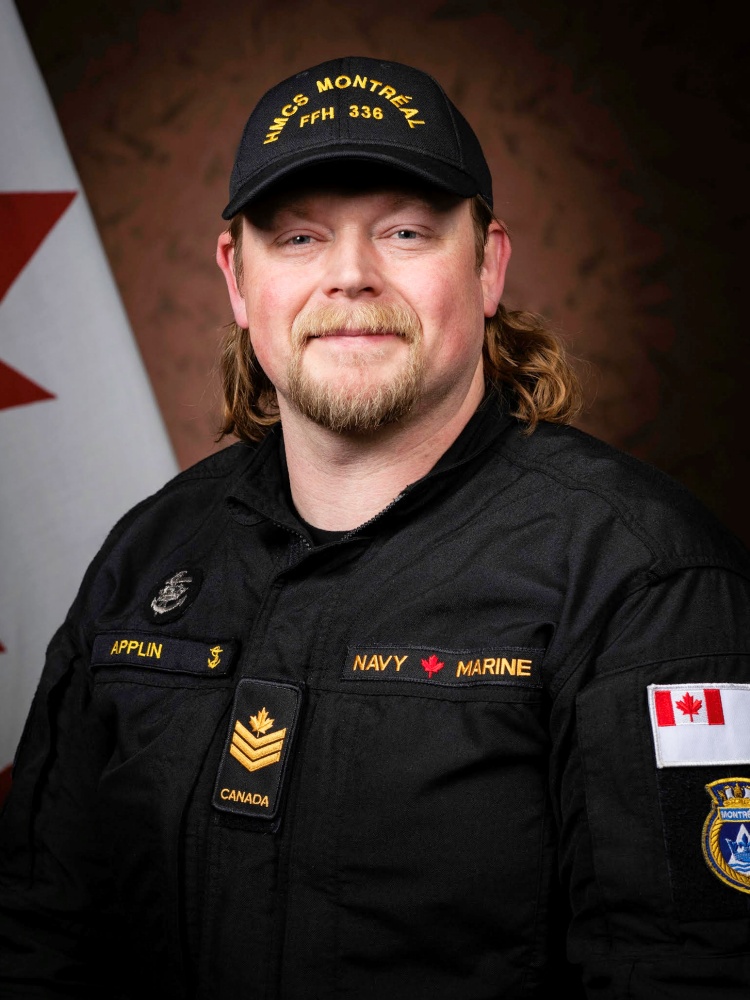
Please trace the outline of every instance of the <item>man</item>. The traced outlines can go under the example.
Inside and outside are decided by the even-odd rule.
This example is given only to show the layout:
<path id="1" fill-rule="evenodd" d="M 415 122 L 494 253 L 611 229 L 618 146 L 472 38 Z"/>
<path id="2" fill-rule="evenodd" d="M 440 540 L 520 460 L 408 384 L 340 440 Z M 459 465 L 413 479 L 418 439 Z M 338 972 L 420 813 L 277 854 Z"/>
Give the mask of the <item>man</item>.
<path id="1" fill-rule="evenodd" d="M 750 726 L 750 563 L 744 550 L 686 492 L 657 472 L 566 426 L 579 405 L 576 380 L 556 342 L 529 313 L 508 313 L 500 303 L 510 251 L 507 231 L 492 215 L 491 177 L 477 138 L 435 81 L 413 67 L 348 57 L 312 68 L 274 87 L 252 112 L 239 147 L 217 252 L 235 319 L 224 350 L 225 431 L 242 440 L 184 473 L 121 520 L 92 565 L 66 622 L 55 638 L 19 751 L 2 830 L 2 996 L 350 998 L 546 998 L 562 990 L 588 998 L 740 998 L 750 990 Z"/>

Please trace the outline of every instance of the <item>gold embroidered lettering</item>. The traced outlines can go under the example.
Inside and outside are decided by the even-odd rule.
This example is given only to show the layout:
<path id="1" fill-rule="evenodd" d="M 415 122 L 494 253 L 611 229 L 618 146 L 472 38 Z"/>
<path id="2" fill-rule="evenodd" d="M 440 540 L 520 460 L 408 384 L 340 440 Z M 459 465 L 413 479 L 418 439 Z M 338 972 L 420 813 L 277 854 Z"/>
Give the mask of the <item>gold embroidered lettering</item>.
<path id="1" fill-rule="evenodd" d="M 341 75 L 336 78 L 335 83 L 336 88 L 341 89 L 345 89 L 351 86 L 352 81 L 350 77 L 346 75 Z"/>
<path id="2" fill-rule="evenodd" d="M 357 74 L 354 78 L 352 86 L 359 87 L 365 89 L 367 84 L 367 77 L 363 77 Z"/>
<path id="3" fill-rule="evenodd" d="M 370 92 L 375 92 L 378 87 L 382 86 L 382 82 L 381 81 L 377 81 L 373 79 L 373 80 L 369 81 L 371 82 Z"/>
<path id="4" fill-rule="evenodd" d="M 333 89 L 333 85 L 329 77 L 325 77 L 324 81 L 317 80 L 316 82 L 319 93 L 324 91 Z"/>
<path id="5" fill-rule="evenodd" d="M 509 659 L 501 658 L 500 673 L 503 674 L 507 673 L 515 677 L 516 669 L 516 658 Z"/>
<path id="6" fill-rule="evenodd" d="M 404 662 L 408 657 L 408 654 L 401 657 L 397 656 L 399 655 L 394 655 L 394 659 L 396 663 L 396 672 L 399 672 L 401 667 Z"/>
<path id="7" fill-rule="evenodd" d="M 362 106 L 352 105 L 349 108 L 349 117 L 356 118 L 360 116 L 367 119 L 374 118 L 379 120 L 383 118 L 383 110 L 378 106 L 372 107 L 364 105 Z"/>
<path id="8" fill-rule="evenodd" d="M 385 670 L 389 662 L 393 659 L 393 655 L 389 655 L 386 659 L 382 655 L 378 655 L 378 659 L 380 664 L 380 670 Z"/>
<path id="9" fill-rule="evenodd" d="M 491 674 L 495 674 L 495 670 L 496 658 L 484 658 L 482 668 L 482 673 L 485 674 L 489 672 Z"/>
<path id="10" fill-rule="evenodd" d="M 386 84 L 379 92 L 379 96 L 383 96 L 389 99 L 397 94 L 396 89 Z"/>
<path id="11" fill-rule="evenodd" d="M 464 663 L 464 661 L 459 660 L 457 665 L 456 672 L 456 677 L 465 676 L 470 675 L 473 664 L 473 660 L 469 660 Z"/>
<path id="12" fill-rule="evenodd" d="M 302 94 L 298 94 L 293 97 L 293 102 L 299 106 L 303 106 L 308 103 L 309 99 L 306 95 Z"/>
<path id="13" fill-rule="evenodd" d="M 377 654 L 373 654 L 370 658 L 366 665 L 365 670 L 370 670 L 372 669 L 379 670 L 380 668 Z"/>
<path id="14" fill-rule="evenodd" d="M 257 805 L 265 808 L 269 808 L 269 803 L 268 796 L 255 793 L 247 792 L 237 789 L 222 788 L 220 792 L 220 796 L 222 800 L 235 801 L 245 804 Z"/>
<path id="15" fill-rule="evenodd" d="M 532 664 L 532 660 L 520 659 L 517 662 L 517 676 L 530 676 L 531 668 Z"/>
<path id="16" fill-rule="evenodd" d="M 283 129 L 287 122 L 289 115 L 285 117 L 278 117 L 274 119 L 274 123 L 269 126 L 269 130 L 264 140 L 264 145 L 277 140 L 279 134 Z M 282 114 L 286 114 L 285 109 L 282 109 Z M 287 105 L 286 107 L 291 107 L 291 105 Z"/>
<path id="17" fill-rule="evenodd" d="M 356 654 L 354 660 L 351 670 L 366 670 L 366 658 L 364 655 Z"/>
<path id="18" fill-rule="evenodd" d="M 395 106 L 400 108 L 403 105 L 412 100 L 411 96 L 403 95 L 398 95 L 390 98 L 390 102 Z"/>
<path id="19" fill-rule="evenodd" d="M 112 648 L 110 652 L 110 656 L 115 655 L 118 653 L 118 642 L 116 639 L 115 641 Z"/>
<path id="20" fill-rule="evenodd" d="M 422 120 L 418 120 L 413 117 L 419 113 L 418 109 L 410 108 L 402 108 L 401 110 L 407 119 L 410 128 L 412 128 L 416 125 L 426 123 Z"/>
<path id="21" fill-rule="evenodd" d="M 333 119 L 335 116 L 335 110 L 333 106 L 331 106 L 327 109 L 323 108 L 321 111 L 321 120 L 325 120 L 329 118 Z"/>

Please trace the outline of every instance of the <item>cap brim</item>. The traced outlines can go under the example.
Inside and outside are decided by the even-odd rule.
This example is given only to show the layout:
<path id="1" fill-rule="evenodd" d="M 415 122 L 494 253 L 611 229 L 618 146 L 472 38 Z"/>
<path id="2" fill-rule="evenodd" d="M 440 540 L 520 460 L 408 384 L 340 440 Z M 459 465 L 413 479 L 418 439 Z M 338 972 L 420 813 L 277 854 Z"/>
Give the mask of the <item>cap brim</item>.
<path id="1" fill-rule="evenodd" d="M 279 182 L 311 166 L 341 161 L 385 164 L 412 177 L 416 177 L 447 192 L 466 198 L 479 194 L 491 205 L 491 195 L 478 189 L 476 181 L 466 173 L 452 165 L 422 154 L 415 150 L 407 153 L 401 148 L 391 153 L 382 143 L 371 147 L 358 143 L 349 145 L 344 144 L 309 150 L 302 155 L 298 150 L 287 157 L 280 157 L 239 187 L 222 213 L 222 217 L 228 221 L 257 198 L 266 193 Z"/>

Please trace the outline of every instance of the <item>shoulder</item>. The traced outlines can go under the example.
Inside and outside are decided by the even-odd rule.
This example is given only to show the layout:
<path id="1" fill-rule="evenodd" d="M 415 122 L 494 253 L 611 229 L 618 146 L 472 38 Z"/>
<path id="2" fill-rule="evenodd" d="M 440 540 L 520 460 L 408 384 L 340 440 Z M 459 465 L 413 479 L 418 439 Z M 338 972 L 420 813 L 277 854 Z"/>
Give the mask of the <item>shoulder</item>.
<path id="1" fill-rule="evenodd" d="M 559 517 L 590 517 L 614 521 L 651 552 L 656 562 L 700 564 L 728 563 L 739 572 L 750 575 L 750 556 L 741 541 L 728 530 L 708 508 L 686 488 L 659 469 L 575 428 L 543 422 L 530 435 L 517 425 L 503 438 L 500 448 L 504 460 L 512 464 L 525 477 L 531 476 L 553 498 Z"/>
<path id="2" fill-rule="evenodd" d="M 236 443 L 208 457 L 176 475 L 159 490 L 133 507 L 114 525 L 87 571 L 70 614 L 88 607 L 89 612 L 104 599 L 109 590 L 138 569 L 158 564 L 187 540 L 217 529 L 226 515 L 226 498 L 234 482 L 246 472 L 257 453 L 258 445 Z"/>
<path id="3" fill-rule="evenodd" d="M 144 524 L 152 520 L 161 522 L 175 516 L 183 523 L 205 516 L 206 511 L 222 503 L 231 484 L 248 467 L 257 451 L 257 446 L 238 442 L 202 460 L 173 477 L 157 492 L 146 498 L 124 515 L 113 529 L 111 539 L 132 529 L 135 525 Z"/>

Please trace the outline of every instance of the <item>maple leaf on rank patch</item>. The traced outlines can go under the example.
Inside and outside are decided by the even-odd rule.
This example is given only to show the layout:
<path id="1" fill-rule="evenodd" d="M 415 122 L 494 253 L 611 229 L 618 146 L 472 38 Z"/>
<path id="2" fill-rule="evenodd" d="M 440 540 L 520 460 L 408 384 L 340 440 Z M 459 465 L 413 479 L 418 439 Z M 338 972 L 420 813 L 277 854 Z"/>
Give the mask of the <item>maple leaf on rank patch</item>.
<path id="1" fill-rule="evenodd" d="M 257 715 L 250 717 L 250 723 L 253 730 L 258 734 L 262 735 L 273 725 L 274 719 L 269 716 L 265 707 L 263 707 Z"/>
<path id="2" fill-rule="evenodd" d="M 437 672 L 444 667 L 444 663 L 438 660 L 437 655 L 433 654 L 427 659 L 422 659 L 420 663 L 430 678 Z"/>
<path id="3" fill-rule="evenodd" d="M 681 700 L 676 703 L 678 708 L 686 715 L 690 715 L 690 721 L 693 722 L 693 716 L 699 713 L 702 706 L 702 700 L 693 698 L 690 693 L 686 693 Z"/>

